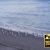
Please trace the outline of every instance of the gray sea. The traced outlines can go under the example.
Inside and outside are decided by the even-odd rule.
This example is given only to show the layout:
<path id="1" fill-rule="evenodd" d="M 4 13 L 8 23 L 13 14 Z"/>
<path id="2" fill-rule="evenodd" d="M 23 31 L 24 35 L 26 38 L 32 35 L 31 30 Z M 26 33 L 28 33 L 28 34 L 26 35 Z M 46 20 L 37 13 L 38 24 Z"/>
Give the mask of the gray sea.
<path id="1" fill-rule="evenodd" d="M 29 34 L 33 34 L 34 33 L 36 37 L 37 34 L 42 37 L 42 35 L 47 34 L 49 33 L 50 35 L 50 1 L 48 0 L 4 0 L 6 1 L 0 0 L 0 27 L 2 28 L 11 29 L 15 31 L 28 32 Z"/>

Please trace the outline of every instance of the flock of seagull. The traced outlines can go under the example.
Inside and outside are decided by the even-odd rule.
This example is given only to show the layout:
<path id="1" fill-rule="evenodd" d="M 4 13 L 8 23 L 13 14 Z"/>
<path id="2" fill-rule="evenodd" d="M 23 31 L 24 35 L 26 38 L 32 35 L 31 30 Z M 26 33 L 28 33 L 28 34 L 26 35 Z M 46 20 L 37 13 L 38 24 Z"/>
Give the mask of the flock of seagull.
<path id="1" fill-rule="evenodd" d="M 3 29 L 1 30 L 3 34 L 9 35 L 10 34 L 11 35 L 17 36 L 17 34 L 19 35 L 21 35 L 21 32 L 20 31 L 17 32 L 17 34 L 14 35 L 14 32 L 10 29 L 8 31 L 10 32 L 7 33 L 7 31 Z M 38 33 L 37 33 L 35 31 L 36 35 L 34 33 L 32 33 L 34 37 L 37 37 L 41 35 L 38 35 Z M 28 32 L 23 32 L 24 33 L 24 36 L 27 36 L 28 35 Z M 43 34 L 41 36 L 43 36 Z M 8 34 L 8 33 L 10 33 Z M 1 34 L 1 33 L 0 33 Z"/>
<path id="2" fill-rule="evenodd" d="M 2 33 L 7 35 L 11 34 L 11 35 L 18 36 L 16 34 L 14 35 L 13 31 L 10 30 L 9 34 L 7 32 L 7 31 L 2 29 L 2 31 L 1 29 Z M 27 36 L 28 34 L 29 33 L 25 33 L 24 36 Z M 20 35 L 20 31 L 19 30 L 17 34 Z M 1 34 L 1 33 L 0 32 L 0 34 Z"/>

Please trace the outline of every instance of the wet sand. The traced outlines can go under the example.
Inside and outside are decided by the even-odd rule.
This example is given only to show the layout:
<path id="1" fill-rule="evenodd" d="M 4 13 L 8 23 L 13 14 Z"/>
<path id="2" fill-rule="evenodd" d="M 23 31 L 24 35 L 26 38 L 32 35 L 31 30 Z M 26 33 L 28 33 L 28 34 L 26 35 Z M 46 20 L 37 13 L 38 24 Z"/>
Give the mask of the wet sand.
<path id="1" fill-rule="evenodd" d="M 1 28 L 0 29 L 0 50 L 50 50 L 50 48 L 44 48 L 44 39 L 42 38 L 35 37 L 34 35 L 26 34 L 22 32 L 16 32 L 14 31 Z"/>

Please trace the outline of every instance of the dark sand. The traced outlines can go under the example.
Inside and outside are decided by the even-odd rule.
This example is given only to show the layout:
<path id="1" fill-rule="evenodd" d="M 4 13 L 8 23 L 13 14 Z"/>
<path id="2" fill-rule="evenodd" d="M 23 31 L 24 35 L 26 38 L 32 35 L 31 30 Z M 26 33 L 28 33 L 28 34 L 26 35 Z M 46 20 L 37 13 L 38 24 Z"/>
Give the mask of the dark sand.
<path id="1" fill-rule="evenodd" d="M 33 37 L 35 36 L 28 34 L 27 36 L 23 36 L 26 34 L 21 32 L 20 31 L 20 35 L 18 35 L 18 32 L 13 31 L 1 28 L 0 29 L 0 50 L 50 50 L 50 48 L 44 48 L 44 39 L 43 38 Z M 2 30 L 3 30 L 3 31 L 2 32 Z M 13 32 L 13 33 L 12 34 L 12 32 Z"/>

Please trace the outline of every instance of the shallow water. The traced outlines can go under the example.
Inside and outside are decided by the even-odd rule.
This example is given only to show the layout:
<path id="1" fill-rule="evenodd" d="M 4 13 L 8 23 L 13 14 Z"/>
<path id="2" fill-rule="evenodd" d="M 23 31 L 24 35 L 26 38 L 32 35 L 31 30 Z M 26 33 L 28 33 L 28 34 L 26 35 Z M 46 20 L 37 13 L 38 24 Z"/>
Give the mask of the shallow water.
<path id="1" fill-rule="evenodd" d="M 29 32 L 31 35 L 33 32 L 35 32 L 35 34 L 39 34 L 40 36 L 42 34 L 50 33 L 50 1 L 47 2 L 46 1 L 39 1 L 39 0 L 38 1 L 32 1 L 32 0 L 31 1 L 22 1 L 21 3 L 20 1 L 4 1 L 4 2 L 2 1 L 0 2 L 0 27 L 8 28 L 9 29 L 11 28 L 12 30 L 15 30 L 15 31 L 23 31 L 23 32 L 25 31 L 25 32 Z M 9 28 L 8 27 L 9 27 Z"/>

